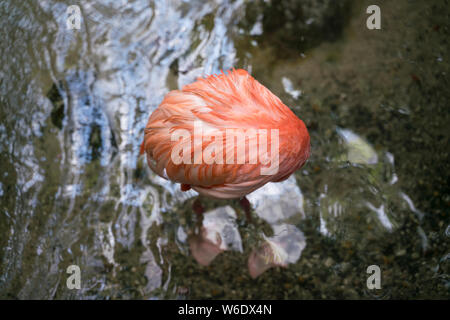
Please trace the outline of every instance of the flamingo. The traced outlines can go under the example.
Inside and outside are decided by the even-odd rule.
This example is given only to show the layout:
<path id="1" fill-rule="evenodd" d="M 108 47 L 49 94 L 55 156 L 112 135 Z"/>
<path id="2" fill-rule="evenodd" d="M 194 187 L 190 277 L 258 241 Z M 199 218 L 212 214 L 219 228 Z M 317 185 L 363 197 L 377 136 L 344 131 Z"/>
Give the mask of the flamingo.
<path id="1" fill-rule="evenodd" d="M 159 106 L 149 117 L 140 153 L 146 153 L 148 165 L 155 173 L 164 178 L 180 184 L 182 192 L 192 189 L 205 196 L 222 199 L 240 199 L 246 211 L 250 205 L 245 196 L 269 182 L 281 182 L 304 165 L 310 154 L 310 138 L 305 124 L 276 96 L 243 69 L 233 69 L 227 72 L 202 78 L 177 90 L 170 91 Z"/>

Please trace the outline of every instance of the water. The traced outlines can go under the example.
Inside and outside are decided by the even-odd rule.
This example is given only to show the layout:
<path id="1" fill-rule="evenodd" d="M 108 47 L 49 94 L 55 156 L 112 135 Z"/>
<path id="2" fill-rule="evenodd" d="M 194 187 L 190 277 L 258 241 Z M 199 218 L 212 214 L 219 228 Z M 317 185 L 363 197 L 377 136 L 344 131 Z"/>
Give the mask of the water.
<path id="1" fill-rule="evenodd" d="M 448 21 L 444 5 L 438 1 L 418 5 L 402 1 L 382 4 L 383 31 L 370 31 L 365 28 L 365 4 L 343 1 L 337 5 L 330 1 L 276 4 L 241 1 L 101 1 L 80 1 L 83 18 L 80 30 L 68 30 L 66 24 L 68 1 L 5 1 L 0 4 L 1 37 L 0 102 L 0 297 L 44 299 L 281 298 L 449 298 L 449 191 L 447 179 L 448 115 Z M 306 123 L 311 134 L 312 156 L 305 167 L 283 183 L 269 184 L 249 196 L 254 218 L 249 224 L 237 201 L 202 201 L 207 212 L 202 221 L 191 211 L 196 195 L 151 173 L 139 151 L 146 122 L 166 93 L 200 77 L 234 67 L 243 67 L 275 93 Z M 382 289 L 369 290 L 366 284 L 369 265 L 378 265 L 382 273 Z M 67 288 L 67 268 L 74 264 L 81 268 L 81 290 Z"/>

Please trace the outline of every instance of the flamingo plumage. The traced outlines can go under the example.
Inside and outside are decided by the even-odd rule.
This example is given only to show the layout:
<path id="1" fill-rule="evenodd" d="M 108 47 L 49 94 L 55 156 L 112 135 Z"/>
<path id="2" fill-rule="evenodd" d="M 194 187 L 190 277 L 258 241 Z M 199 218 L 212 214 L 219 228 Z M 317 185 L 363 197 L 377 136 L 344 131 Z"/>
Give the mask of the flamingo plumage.
<path id="1" fill-rule="evenodd" d="M 310 138 L 305 124 L 276 96 L 251 76 L 247 71 L 240 69 L 199 79 L 195 83 L 186 85 L 180 90 L 173 90 L 167 94 L 160 105 L 150 116 L 145 129 L 144 141 L 141 147 L 141 153 L 146 153 L 149 167 L 159 176 L 181 184 L 181 189 L 185 191 L 191 188 L 203 195 L 223 199 L 241 198 L 269 182 L 279 182 L 285 180 L 295 171 L 304 165 L 310 154 Z M 270 165 L 257 160 L 251 151 L 249 146 L 262 148 L 262 138 L 267 138 L 267 148 L 263 156 L 269 157 L 271 163 L 275 161 L 269 151 L 278 147 L 277 169 L 271 174 L 262 174 L 262 169 Z M 245 163 L 235 160 L 239 144 L 227 144 L 227 130 L 239 129 L 254 133 L 244 137 L 240 142 L 245 144 Z M 173 159 L 174 150 L 178 151 L 184 147 L 191 147 L 186 159 L 194 159 L 196 151 L 208 152 L 215 161 L 205 161 L 205 156 L 198 161 L 186 161 L 179 163 Z M 190 138 L 185 136 L 174 140 L 173 135 L 176 130 L 190 133 Z M 203 129 L 199 138 L 195 127 L 199 123 Z M 270 133 L 273 128 L 277 133 L 277 141 Z"/>

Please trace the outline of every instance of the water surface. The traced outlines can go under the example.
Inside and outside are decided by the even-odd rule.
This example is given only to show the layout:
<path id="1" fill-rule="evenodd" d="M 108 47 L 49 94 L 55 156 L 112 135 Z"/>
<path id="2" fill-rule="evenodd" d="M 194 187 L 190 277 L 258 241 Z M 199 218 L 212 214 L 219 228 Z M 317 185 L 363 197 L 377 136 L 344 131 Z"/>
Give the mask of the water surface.
<path id="1" fill-rule="evenodd" d="M 368 30 L 365 25 L 367 2 L 291 1 L 269 3 L 261 1 L 79 1 L 82 17 L 80 30 L 68 30 L 66 25 L 68 1 L 4 1 L 0 5 L 0 94 L 0 297 L 27 299 L 111 299 L 220 298 L 298 299 L 321 298 L 449 298 L 449 246 L 448 127 L 449 116 L 448 7 L 438 0 L 416 5 L 407 1 L 381 1 L 382 30 Z M 139 154 L 145 123 L 167 93 L 201 77 L 235 67 L 246 69 L 285 102 L 306 124 L 311 135 L 312 156 L 306 165 L 283 183 L 269 184 L 249 196 L 254 219 L 249 223 L 237 201 L 203 201 L 206 213 L 201 220 L 192 210 L 196 192 L 181 192 L 178 186 L 153 174 Z M 369 265 L 378 265 L 382 272 L 381 290 L 369 290 L 366 285 Z M 79 265 L 81 272 L 81 290 L 71 290 L 66 286 L 69 265 Z"/>

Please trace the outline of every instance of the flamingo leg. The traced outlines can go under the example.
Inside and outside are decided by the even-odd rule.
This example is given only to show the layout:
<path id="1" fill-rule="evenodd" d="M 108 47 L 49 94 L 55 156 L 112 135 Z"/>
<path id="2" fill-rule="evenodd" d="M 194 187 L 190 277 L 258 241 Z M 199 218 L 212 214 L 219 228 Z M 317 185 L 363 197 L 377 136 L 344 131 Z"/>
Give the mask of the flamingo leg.
<path id="1" fill-rule="evenodd" d="M 246 217 L 247 221 L 250 223 L 252 222 L 251 211 L 251 206 L 249 201 L 245 196 L 239 200 L 239 202 L 241 206 L 244 210 Z"/>
<path id="2" fill-rule="evenodd" d="M 192 209 L 196 215 L 199 222 L 201 222 L 203 217 L 203 212 L 204 214 L 205 210 L 199 198 L 195 199 L 192 205 Z"/>

